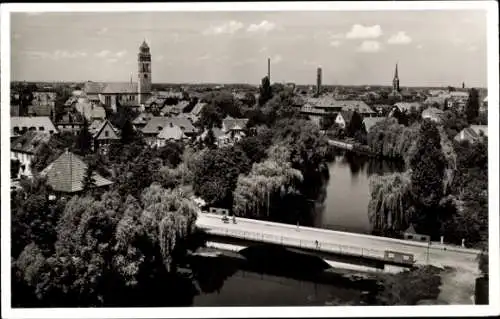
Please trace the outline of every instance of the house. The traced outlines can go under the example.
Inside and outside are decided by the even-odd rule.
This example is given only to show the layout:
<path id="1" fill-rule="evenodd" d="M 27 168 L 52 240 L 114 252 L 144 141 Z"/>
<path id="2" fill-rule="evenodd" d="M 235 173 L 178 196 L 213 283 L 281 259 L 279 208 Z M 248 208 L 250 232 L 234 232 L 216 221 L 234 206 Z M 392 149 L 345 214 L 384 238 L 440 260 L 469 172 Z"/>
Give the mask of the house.
<path id="1" fill-rule="evenodd" d="M 83 189 L 83 182 L 88 165 L 79 157 L 67 150 L 62 154 L 53 162 L 46 167 L 39 175 L 47 177 L 47 184 L 50 185 L 55 193 L 64 194 L 73 194 L 81 192 Z M 93 178 L 95 182 L 95 187 L 100 188 L 105 188 L 114 183 L 94 172 L 93 174 Z"/>
<path id="2" fill-rule="evenodd" d="M 207 104 L 207 103 L 202 102 L 198 102 L 193 108 L 190 113 L 196 117 L 198 117 L 200 116 L 203 109 Z"/>
<path id="3" fill-rule="evenodd" d="M 470 128 L 476 132 L 479 136 L 488 136 L 488 126 L 486 125 L 471 125 Z"/>
<path id="4" fill-rule="evenodd" d="M 350 100 L 345 100 L 343 101 L 336 101 L 335 104 L 337 107 L 340 106 L 342 111 L 355 111 L 361 115 L 363 117 L 374 117 L 376 116 L 376 112 L 371 109 L 364 101 Z"/>
<path id="5" fill-rule="evenodd" d="M 443 111 L 437 108 L 433 107 L 429 107 L 422 112 L 422 118 L 425 119 L 427 118 L 437 123 L 439 123 L 442 121 L 442 117 L 444 113 Z"/>
<path id="6" fill-rule="evenodd" d="M 132 122 L 132 123 L 136 129 L 141 130 L 144 128 L 149 121 L 150 119 L 154 117 L 154 115 L 150 113 L 140 113 Z"/>
<path id="7" fill-rule="evenodd" d="M 104 108 L 97 103 L 91 101 L 85 97 L 80 97 L 74 105 L 75 109 L 87 119 L 87 121 L 91 122 L 96 119 L 103 120 L 106 118 L 106 113 Z"/>
<path id="8" fill-rule="evenodd" d="M 62 119 L 58 122 L 56 122 L 56 126 L 57 128 L 60 133 L 67 132 L 72 134 L 77 135 L 83 125 L 83 117 L 81 114 L 77 113 L 66 113 L 68 114 L 63 115 Z"/>
<path id="9" fill-rule="evenodd" d="M 453 138 L 458 142 L 468 141 L 470 143 L 474 143 L 480 140 L 480 136 L 474 130 L 469 127 L 467 128 L 465 128 Z"/>
<path id="10" fill-rule="evenodd" d="M 413 226 L 414 225 L 410 225 L 408 229 L 405 231 L 403 235 L 405 240 L 409 240 L 421 242 L 430 242 L 430 236 L 422 234 L 418 234 L 415 230 Z"/>
<path id="11" fill-rule="evenodd" d="M 10 117 L 11 127 L 11 137 L 19 136 L 23 134 L 28 131 L 45 131 L 51 134 L 57 133 L 57 130 L 49 117 L 43 117 L 41 116 L 33 117 L 28 116 L 28 117 Z"/>
<path id="12" fill-rule="evenodd" d="M 395 103 L 394 106 L 397 107 L 400 112 L 409 112 L 413 109 L 419 112 L 422 107 L 421 103 L 415 102 L 397 102 L 399 103 Z"/>
<path id="13" fill-rule="evenodd" d="M 432 96 L 430 97 L 429 97 L 422 103 L 426 106 L 438 108 L 443 108 L 445 103 L 446 97 L 440 96 Z"/>
<path id="14" fill-rule="evenodd" d="M 155 145 L 158 135 L 165 127 L 171 123 L 178 126 L 183 132 L 187 137 L 191 137 L 197 134 L 197 129 L 193 125 L 189 119 L 180 117 L 152 117 L 145 126 L 142 130 L 145 137 L 146 141 L 149 145 Z"/>
<path id="15" fill-rule="evenodd" d="M 29 131 L 17 138 L 11 143 L 11 159 L 15 159 L 19 160 L 20 164 L 20 168 L 19 175 L 30 177 L 32 176 L 31 163 L 36 153 L 43 143 L 48 143 L 52 135 L 48 132 L 44 131 Z"/>
<path id="16" fill-rule="evenodd" d="M 380 122 L 386 119 L 386 117 L 368 117 L 363 119 L 363 123 L 367 132 L 369 132 L 372 127 L 379 122 Z"/>
<path id="17" fill-rule="evenodd" d="M 242 131 L 245 129 L 249 119 L 233 118 L 229 116 L 227 116 L 222 122 L 222 131 L 227 133 L 229 132 Z"/>
<path id="18" fill-rule="evenodd" d="M 102 153 L 105 154 L 108 152 L 109 146 L 111 144 L 120 141 L 119 130 L 112 125 L 108 120 L 94 120 L 89 127 L 89 131 L 92 135 L 93 149 Z"/>
<path id="19" fill-rule="evenodd" d="M 232 144 L 229 135 L 225 133 L 222 129 L 215 127 L 211 129 L 213 133 L 215 138 L 215 144 L 219 147 L 227 146 Z M 199 141 L 204 141 L 206 138 L 208 134 L 209 130 L 205 130 L 197 139 Z"/>
<path id="20" fill-rule="evenodd" d="M 354 112 L 354 111 L 350 110 L 352 111 L 340 111 L 335 119 L 335 123 L 337 123 L 340 127 L 345 129 L 350 123 L 352 119 Z"/>
<path id="21" fill-rule="evenodd" d="M 179 126 L 174 124 L 175 123 L 171 122 L 168 125 L 163 128 L 157 136 L 156 139 L 156 144 L 154 144 L 158 147 L 162 147 L 165 146 L 166 142 L 169 141 L 180 141 L 186 139 L 187 139 L 187 137 Z"/>
<path id="22" fill-rule="evenodd" d="M 162 108 L 160 112 L 161 115 L 177 115 L 183 112 L 183 111 L 190 103 L 189 101 L 181 100 L 183 101 L 179 101 L 176 105 L 167 105 Z"/>

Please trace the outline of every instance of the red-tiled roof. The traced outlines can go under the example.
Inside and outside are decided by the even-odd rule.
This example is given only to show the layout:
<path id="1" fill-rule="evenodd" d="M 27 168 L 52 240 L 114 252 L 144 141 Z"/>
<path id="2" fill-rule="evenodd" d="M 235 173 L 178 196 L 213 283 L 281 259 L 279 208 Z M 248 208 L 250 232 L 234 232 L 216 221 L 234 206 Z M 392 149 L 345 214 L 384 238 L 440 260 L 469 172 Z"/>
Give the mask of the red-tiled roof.
<path id="1" fill-rule="evenodd" d="M 87 166 L 78 156 L 68 151 L 66 151 L 46 168 L 40 174 L 47 177 L 47 183 L 52 187 L 54 191 L 68 193 L 80 192 L 83 188 L 83 180 L 86 172 Z M 98 174 L 94 172 L 93 176 L 96 187 L 101 187 L 110 185 L 114 182 L 109 181 Z"/>

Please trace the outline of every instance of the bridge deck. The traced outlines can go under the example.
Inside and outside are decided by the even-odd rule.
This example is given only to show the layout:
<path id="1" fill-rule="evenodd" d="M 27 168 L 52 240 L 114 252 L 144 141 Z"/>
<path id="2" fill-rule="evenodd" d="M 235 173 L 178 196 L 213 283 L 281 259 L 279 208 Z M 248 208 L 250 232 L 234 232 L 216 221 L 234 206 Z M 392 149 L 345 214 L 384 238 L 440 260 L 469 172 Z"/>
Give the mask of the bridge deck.
<path id="1" fill-rule="evenodd" d="M 306 227 L 267 222 L 241 218 L 237 218 L 237 223 L 222 223 L 221 216 L 207 213 L 202 213 L 198 215 L 197 226 L 204 229 L 210 234 L 250 240 L 254 241 L 284 245 L 290 247 L 304 248 L 326 252 L 366 257 L 376 259 L 384 259 L 384 252 L 388 250 L 409 254 L 413 254 L 416 264 L 431 264 L 437 266 L 448 266 L 465 268 L 472 271 L 477 271 L 477 263 L 476 258 L 479 251 L 475 250 L 452 247 L 447 247 L 375 236 L 335 231 Z M 318 246 L 315 245 L 318 240 Z"/>

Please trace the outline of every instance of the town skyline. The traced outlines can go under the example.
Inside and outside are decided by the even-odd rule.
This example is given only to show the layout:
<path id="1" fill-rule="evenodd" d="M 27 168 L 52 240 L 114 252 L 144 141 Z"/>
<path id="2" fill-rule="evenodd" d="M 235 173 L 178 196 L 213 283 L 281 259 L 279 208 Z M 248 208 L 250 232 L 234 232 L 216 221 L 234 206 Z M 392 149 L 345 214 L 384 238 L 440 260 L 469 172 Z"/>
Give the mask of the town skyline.
<path id="1" fill-rule="evenodd" d="M 261 78 L 267 74 L 267 58 L 271 58 L 271 82 L 293 82 L 300 85 L 314 84 L 317 66 L 323 69 L 323 85 L 360 85 L 391 86 L 395 63 L 399 64 L 401 87 L 422 86 L 461 86 L 463 81 L 467 87 L 487 87 L 486 68 L 486 34 L 485 11 L 453 11 L 333 12 L 199 12 L 179 13 L 175 12 L 147 13 L 13 13 L 11 19 L 11 81 L 69 82 L 102 81 L 128 82 L 131 77 L 137 82 L 137 51 L 144 39 L 151 46 L 153 83 L 236 83 L 259 84 Z M 55 28 L 62 24 L 68 27 Z M 305 47 L 309 50 L 296 50 Z"/>

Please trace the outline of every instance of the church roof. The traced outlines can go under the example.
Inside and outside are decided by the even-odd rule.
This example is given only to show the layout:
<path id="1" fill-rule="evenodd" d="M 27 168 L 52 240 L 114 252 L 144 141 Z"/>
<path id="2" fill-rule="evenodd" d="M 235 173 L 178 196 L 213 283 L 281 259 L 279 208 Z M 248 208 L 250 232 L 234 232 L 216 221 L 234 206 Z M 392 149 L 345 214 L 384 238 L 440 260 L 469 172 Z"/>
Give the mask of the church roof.
<path id="1" fill-rule="evenodd" d="M 134 82 L 89 82 L 85 82 L 83 91 L 88 95 L 104 93 L 105 94 L 137 94 L 138 90 L 138 84 Z"/>
<path id="2" fill-rule="evenodd" d="M 165 127 L 171 123 L 178 126 L 182 129 L 183 128 L 185 133 L 192 133 L 196 132 L 196 129 L 191 122 L 187 118 L 171 117 L 152 117 L 141 131 L 145 134 L 158 134 Z"/>
<path id="3" fill-rule="evenodd" d="M 106 83 L 103 89 L 102 93 L 109 94 L 137 94 L 138 90 L 138 86 L 137 83 L 131 82 L 113 82 L 109 83 Z"/>
<path id="4" fill-rule="evenodd" d="M 142 49 L 149 49 L 149 47 L 145 40 L 144 40 L 140 47 Z"/>

